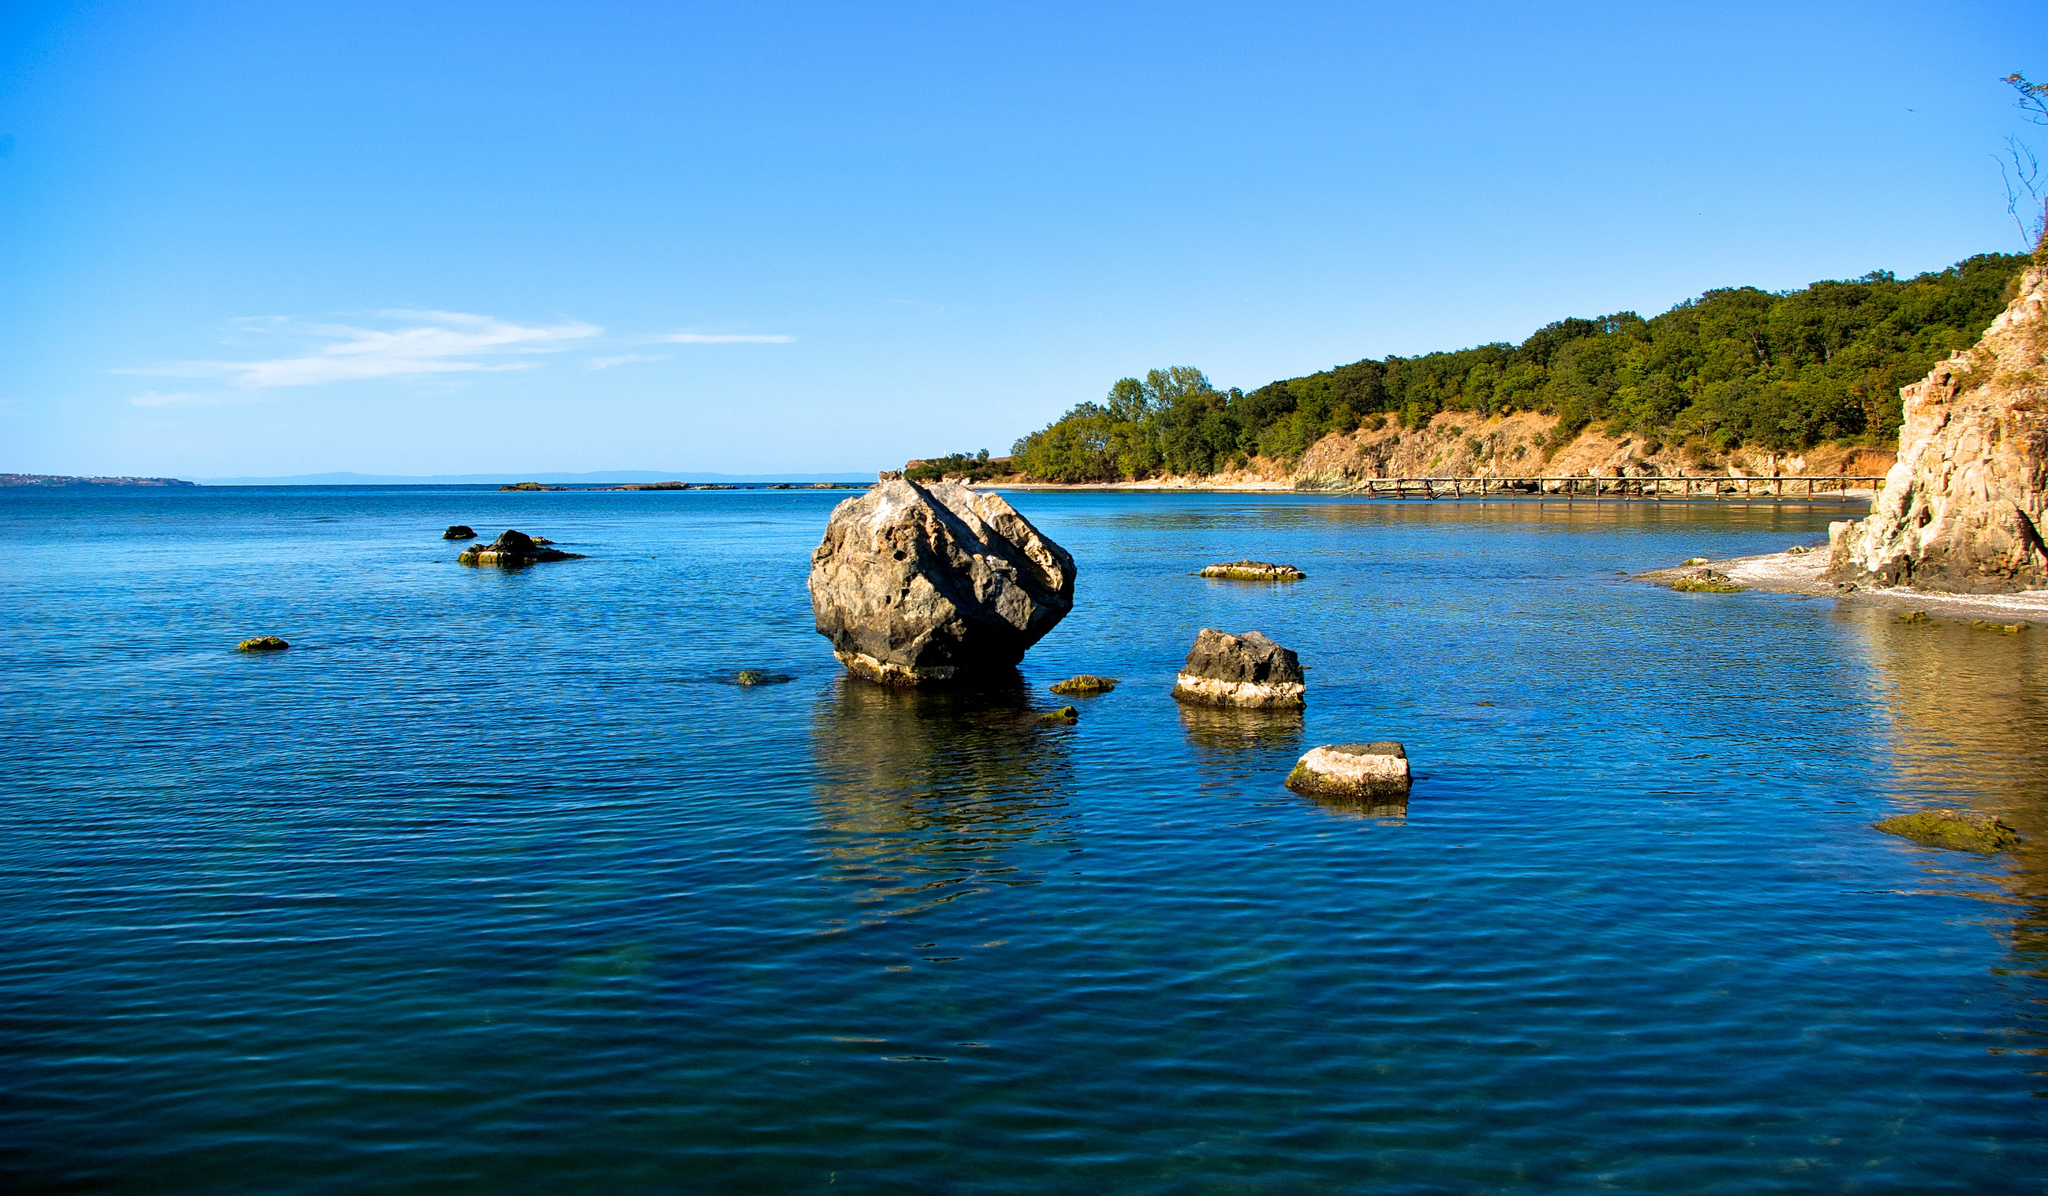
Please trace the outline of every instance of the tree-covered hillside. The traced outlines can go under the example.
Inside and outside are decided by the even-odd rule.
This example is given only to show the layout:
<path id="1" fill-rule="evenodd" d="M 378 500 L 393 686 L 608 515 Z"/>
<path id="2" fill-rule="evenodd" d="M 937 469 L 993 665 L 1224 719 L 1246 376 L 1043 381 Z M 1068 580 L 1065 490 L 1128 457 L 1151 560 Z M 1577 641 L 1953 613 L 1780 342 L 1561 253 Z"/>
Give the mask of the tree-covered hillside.
<path id="1" fill-rule="evenodd" d="M 1217 390 L 1197 368 L 1177 367 L 1117 381 L 1102 402 L 1086 402 L 1014 446 L 1016 468 L 1049 481 L 1082 482 L 1213 472 L 1257 454 L 1292 461 L 1324 435 L 1390 417 L 1417 428 L 1441 410 L 1499 414 L 1532 410 L 1560 417 L 1552 444 L 1563 444 L 1591 422 L 1722 451 L 1745 443 L 1783 451 L 1827 443 L 1890 444 L 1902 418 L 1898 391 L 1952 352 L 1972 345 L 2002 309 L 2027 256 L 1986 253 L 1903 282 L 1886 271 L 1780 294 L 1747 287 L 1715 290 L 1646 321 L 1633 312 L 1547 324 L 1519 345 L 1500 343 L 1409 358 L 1370 359 L 1242 392 Z"/>

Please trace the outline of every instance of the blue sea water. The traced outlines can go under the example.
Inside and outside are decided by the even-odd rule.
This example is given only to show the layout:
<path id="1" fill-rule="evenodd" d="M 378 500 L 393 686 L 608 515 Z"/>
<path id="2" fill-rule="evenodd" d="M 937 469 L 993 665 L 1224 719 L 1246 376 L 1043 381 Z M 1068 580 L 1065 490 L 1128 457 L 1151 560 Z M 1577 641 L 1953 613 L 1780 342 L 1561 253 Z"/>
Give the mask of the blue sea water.
<path id="1" fill-rule="evenodd" d="M 1077 610 L 1027 657 L 1018 693 L 900 694 L 845 679 L 809 621 L 806 560 L 839 493 L 500 493 L 469 489 L 293 489 L 9 495 L 0 500 L 0 711 L 0 1185 L 13 1192 L 219 1193 L 502 1192 L 2016 1192 L 2048 1189 L 2043 960 L 2048 950 L 2048 628 L 2010 636 L 1770 593 L 1677 595 L 1621 576 L 1678 560 L 1820 543 L 1836 504 L 1397 502 L 1311 496 L 1025 493 L 1013 501 L 1079 561 Z M 1173 672 L 1200 627 L 1266 630 L 1310 666 L 1303 722 L 1200 716 L 1168 700 Z M 1319 742 L 1400 738 L 1419 775 L 1406 812 L 1319 805 L 1281 787 L 1295 756 Z M 2028 839 L 2019 853 L 1988 858 L 1926 849 L 1869 829 L 1872 820 L 1929 803 L 1999 812 Z M 461 568 L 439 531 L 453 522 L 546 535 L 588 558 L 516 571 Z M 1052 681 L 1085 670 L 1123 679 L 1070 726 L 1038 723 Z M 1201 564 L 1248 555 L 1297 563 L 1310 577 L 1290 587 L 1201 581 Z M 781 686 L 723 684 L 742 666 L 790 674 Z M 289 652 L 238 655 L 236 641 L 273 632 Z"/>

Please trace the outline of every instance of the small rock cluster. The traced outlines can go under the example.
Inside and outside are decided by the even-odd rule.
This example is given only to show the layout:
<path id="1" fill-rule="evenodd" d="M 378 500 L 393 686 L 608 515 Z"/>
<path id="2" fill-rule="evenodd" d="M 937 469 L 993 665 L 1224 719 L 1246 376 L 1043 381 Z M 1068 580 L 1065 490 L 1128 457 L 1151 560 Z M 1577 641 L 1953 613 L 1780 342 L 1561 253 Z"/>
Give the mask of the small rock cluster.
<path id="1" fill-rule="evenodd" d="M 533 537 L 509 528 L 488 545 L 473 545 L 458 556 L 457 561 L 463 565 L 514 567 L 540 562 L 581 559 L 581 555 L 570 553 L 551 547 L 552 541 Z"/>
<path id="2" fill-rule="evenodd" d="M 1201 577 L 1213 579 L 1259 581 L 1292 581 L 1306 579 L 1306 573 L 1291 565 L 1249 560 L 1206 565 L 1200 572 Z"/>

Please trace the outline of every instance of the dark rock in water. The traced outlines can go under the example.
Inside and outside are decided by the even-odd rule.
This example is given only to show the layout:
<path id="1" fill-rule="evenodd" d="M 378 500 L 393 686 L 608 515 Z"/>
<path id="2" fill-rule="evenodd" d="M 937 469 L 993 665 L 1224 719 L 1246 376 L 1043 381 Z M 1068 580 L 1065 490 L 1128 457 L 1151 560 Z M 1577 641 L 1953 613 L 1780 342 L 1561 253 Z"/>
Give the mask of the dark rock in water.
<path id="1" fill-rule="evenodd" d="M 1116 679 L 1088 674 L 1081 674 L 1051 685 L 1051 692 L 1067 696 L 1083 696 L 1112 692 L 1117 683 Z"/>
<path id="2" fill-rule="evenodd" d="M 1072 608 L 1076 570 L 1073 558 L 998 496 L 947 483 L 921 484 L 895 477 L 834 508 L 820 546 L 813 553 L 809 582 L 817 630 L 832 642 L 834 654 L 849 671 L 870 681 L 907 686 L 965 683 L 1006 672 Z"/>
<path id="3" fill-rule="evenodd" d="M 1927 809 L 1873 823 L 1875 829 L 1935 847 L 1984 853 L 1993 853 L 2014 848 L 2021 841 L 2013 829 L 1994 816 L 1956 809 Z"/>
<path id="4" fill-rule="evenodd" d="M 499 487 L 500 492 L 524 492 L 565 491 L 567 487 L 555 486 L 547 486 L 536 482 L 528 481 L 515 484 L 503 485 Z"/>
<path id="5" fill-rule="evenodd" d="M 476 534 L 473 528 L 466 525 L 451 525 L 443 534 L 443 540 L 463 540 L 475 538 Z"/>
<path id="6" fill-rule="evenodd" d="M 1199 572 L 1201 577 L 1215 579 L 1262 581 L 1289 581 L 1305 579 L 1306 573 L 1291 565 L 1249 560 L 1208 565 Z"/>
<path id="7" fill-rule="evenodd" d="M 1402 744 L 1394 741 L 1319 746 L 1301 757 L 1285 782 L 1289 789 L 1312 796 L 1360 799 L 1407 796 L 1411 785 L 1410 767 Z"/>
<path id="8" fill-rule="evenodd" d="M 241 641 L 237 646 L 237 651 L 254 652 L 273 651 L 286 649 L 290 647 L 288 642 L 274 635 L 267 635 Z"/>
<path id="9" fill-rule="evenodd" d="M 1178 701 L 1207 705 L 1275 709 L 1304 706 L 1305 677 L 1296 655 L 1255 630 L 1235 636 L 1204 627 L 1200 632 L 1175 683 L 1172 695 Z"/>
<path id="10" fill-rule="evenodd" d="M 745 687 L 785 683 L 793 679 L 788 675 L 753 669 L 743 669 L 727 679 L 729 683 Z"/>
<path id="11" fill-rule="evenodd" d="M 1078 721 L 1079 713 L 1078 709 L 1070 704 L 1039 716 L 1039 722 L 1061 722 L 1072 723 Z"/>
<path id="12" fill-rule="evenodd" d="M 516 530 L 507 530 L 488 545 L 473 546 L 459 554 L 458 563 L 476 566 L 519 566 L 537 562 L 582 559 L 580 554 L 567 553 L 545 545 L 552 542 L 540 541 Z"/>

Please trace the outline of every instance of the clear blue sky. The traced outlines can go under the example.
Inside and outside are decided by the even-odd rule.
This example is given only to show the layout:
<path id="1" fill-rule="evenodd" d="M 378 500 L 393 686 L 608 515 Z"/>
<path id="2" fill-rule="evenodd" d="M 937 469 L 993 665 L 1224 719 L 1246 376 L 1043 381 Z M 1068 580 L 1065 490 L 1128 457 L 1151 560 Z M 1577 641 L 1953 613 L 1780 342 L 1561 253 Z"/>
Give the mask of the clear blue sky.
<path id="1" fill-rule="evenodd" d="M 1907 275 L 2017 243 L 1993 156 L 2018 132 L 2048 157 L 2048 130 L 2024 125 L 1998 78 L 2017 69 L 2048 77 L 2048 10 L 2031 3 L 1759 5 L 530 4 L 216 3 L 6 4 L 0 15 L 0 470 L 199 476 L 637 469 L 742 472 L 864 470 L 943 450 L 994 449 L 1146 367 L 1193 363 L 1222 385 L 1251 386 L 1361 358 L 1515 339 L 1559 316 L 1659 310 L 1715 285 L 1791 286 L 1883 268 Z"/>

